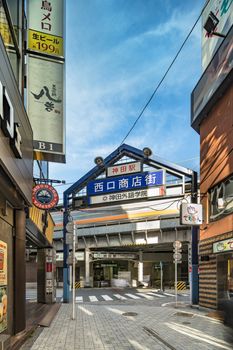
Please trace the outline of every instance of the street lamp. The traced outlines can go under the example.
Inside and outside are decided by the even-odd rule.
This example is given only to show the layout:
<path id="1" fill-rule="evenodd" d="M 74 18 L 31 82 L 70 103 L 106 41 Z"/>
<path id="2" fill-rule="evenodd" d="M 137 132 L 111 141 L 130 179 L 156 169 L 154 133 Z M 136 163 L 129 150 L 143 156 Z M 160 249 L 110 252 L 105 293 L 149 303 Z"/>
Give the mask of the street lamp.
<path id="1" fill-rule="evenodd" d="M 95 164 L 99 166 L 100 166 L 104 165 L 104 161 L 102 157 L 101 156 L 97 156 L 94 160 Z"/>
<path id="2" fill-rule="evenodd" d="M 216 28 L 219 22 L 219 19 L 216 17 L 212 11 L 210 11 L 210 12 L 205 23 L 204 22 L 204 26 L 203 26 L 206 31 L 208 36 L 214 35 L 217 36 L 224 38 L 226 37 L 226 35 L 216 32 L 215 31 Z"/>
<path id="3" fill-rule="evenodd" d="M 145 147 L 144 149 L 143 147 L 143 153 L 146 158 L 150 157 L 152 154 L 152 152 L 150 148 L 149 147 Z"/>

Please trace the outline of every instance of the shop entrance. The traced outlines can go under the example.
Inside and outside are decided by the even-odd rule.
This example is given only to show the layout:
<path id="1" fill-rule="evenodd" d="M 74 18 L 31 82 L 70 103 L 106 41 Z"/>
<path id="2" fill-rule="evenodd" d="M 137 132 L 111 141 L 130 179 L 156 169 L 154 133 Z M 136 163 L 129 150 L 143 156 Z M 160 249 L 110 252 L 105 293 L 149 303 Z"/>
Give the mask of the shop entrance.
<path id="1" fill-rule="evenodd" d="M 218 256 L 217 261 L 217 266 L 218 286 L 218 299 L 220 303 L 224 300 L 231 300 L 233 304 L 233 254 L 224 254 L 226 255 L 222 255 Z"/>
<path id="2" fill-rule="evenodd" d="M 109 287 L 114 285 L 114 281 L 118 278 L 121 272 L 123 271 L 127 272 L 128 270 L 128 262 L 126 261 L 109 261 L 105 260 L 107 261 L 102 261 L 94 262 L 93 265 L 93 273 L 94 279 L 93 283 L 94 287 Z"/>
<path id="3" fill-rule="evenodd" d="M 218 298 L 218 308 L 224 312 L 224 322 L 229 325 L 233 326 L 233 253 L 229 254 L 222 254 L 217 257 L 217 276 Z"/>

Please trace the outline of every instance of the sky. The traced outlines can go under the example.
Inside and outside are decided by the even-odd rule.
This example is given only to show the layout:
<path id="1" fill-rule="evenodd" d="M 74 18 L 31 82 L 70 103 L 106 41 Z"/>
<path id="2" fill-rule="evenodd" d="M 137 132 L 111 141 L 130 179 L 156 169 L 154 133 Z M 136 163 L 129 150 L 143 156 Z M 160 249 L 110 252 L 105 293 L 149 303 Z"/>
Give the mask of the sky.
<path id="1" fill-rule="evenodd" d="M 120 145 L 173 59 L 202 10 L 204 0 L 77 0 L 68 0 L 66 6 L 66 164 L 50 163 L 50 178 L 64 180 L 68 185 L 56 186 L 61 198 L 62 192 L 95 166 L 94 161 L 95 156 L 106 157 Z M 124 142 L 139 149 L 150 147 L 154 155 L 194 170 L 199 171 L 199 135 L 190 127 L 190 107 L 191 93 L 201 75 L 201 26 L 199 22 L 172 68 L 153 99 L 133 130 Z"/>

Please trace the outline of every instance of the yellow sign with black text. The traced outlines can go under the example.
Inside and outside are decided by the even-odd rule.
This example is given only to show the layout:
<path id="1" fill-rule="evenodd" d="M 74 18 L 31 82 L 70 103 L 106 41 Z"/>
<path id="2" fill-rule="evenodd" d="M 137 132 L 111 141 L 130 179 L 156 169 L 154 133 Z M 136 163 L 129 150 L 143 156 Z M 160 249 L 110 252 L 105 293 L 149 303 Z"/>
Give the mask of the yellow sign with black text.
<path id="1" fill-rule="evenodd" d="M 29 29 L 28 34 L 28 49 L 31 50 L 41 52 L 50 55 L 54 56 L 63 57 L 64 53 L 63 52 L 63 38 L 61 37 Z"/>

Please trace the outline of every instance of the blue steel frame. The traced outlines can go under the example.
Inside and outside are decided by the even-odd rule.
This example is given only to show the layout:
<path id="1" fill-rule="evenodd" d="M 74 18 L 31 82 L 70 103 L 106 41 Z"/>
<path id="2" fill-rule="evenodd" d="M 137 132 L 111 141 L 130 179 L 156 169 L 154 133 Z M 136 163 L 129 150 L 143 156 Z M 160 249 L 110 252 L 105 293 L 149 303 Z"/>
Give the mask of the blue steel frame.
<path id="1" fill-rule="evenodd" d="M 112 165 L 124 156 L 132 157 L 133 159 L 143 161 L 144 164 L 153 165 L 155 164 L 173 172 L 179 173 L 181 176 L 185 176 L 191 179 L 192 202 L 197 204 L 197 172 L 171 162 L 165 161 L 158 157 L 149 158 L 144 155 L 143 151 L 126 144 L 123 144 L 105 158 L 102 166 L 96 166 L 87 173 L 64 192 L 63 197 L 63 204 L 64 208 L 63 219 L 63 249 L 64 253 L 63 266 L 63 302 L 68 303 L 70 298 L 69 287 L 69 267 L 67 263 L 67 259 L 69 254 L 69 247 L 66 243 L 66 226 L 70 213 L 70 203 L 76 193 L 86 186 L 88 182 L 94 179 L 104 172 L 106 167 L 108 167 Z M 191 300 L 192 298 L 192 304 L 197 304 L 199 299 L 198 282 L 198 227 L 192 226 L 192 241 L 191 245 L 192 249 L 192 271 L 191 275 L 192 293 Z"/>

